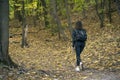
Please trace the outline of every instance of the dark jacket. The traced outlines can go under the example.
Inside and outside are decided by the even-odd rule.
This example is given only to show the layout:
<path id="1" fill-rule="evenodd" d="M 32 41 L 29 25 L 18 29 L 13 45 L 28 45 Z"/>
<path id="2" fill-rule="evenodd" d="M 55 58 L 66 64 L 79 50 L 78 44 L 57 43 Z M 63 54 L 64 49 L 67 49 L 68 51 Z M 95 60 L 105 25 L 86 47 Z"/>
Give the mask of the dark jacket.
<path id="1" fill-rule="evenodd" d="M 75 43 L 82 43 L 80 42 L 85 43 L 86 39 L 84 42 L 84 40 L 80 41 L 81 40 L 76 40 L 76 31 L 82 30 L 86 32 L 86 30 L 84 29 L 74 29 L 72 32 L 72 47 L 75 47 Z M 87 36 L 87 35 L 86 34 L 86 36 Z"/>

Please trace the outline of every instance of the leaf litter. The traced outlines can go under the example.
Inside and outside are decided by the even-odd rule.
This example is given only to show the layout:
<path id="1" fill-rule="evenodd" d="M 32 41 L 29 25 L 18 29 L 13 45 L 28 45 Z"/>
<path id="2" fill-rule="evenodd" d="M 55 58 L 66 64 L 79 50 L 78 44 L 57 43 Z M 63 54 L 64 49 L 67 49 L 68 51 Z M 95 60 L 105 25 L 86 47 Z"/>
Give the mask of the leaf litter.
<path id="1" fill-rule="evenodd" d="M 16 63 L 23 67 L 21 67 L 18 69 L 6 69 L 1 63 L 0 72 L 0 79 L 5 80 L 119 80 L 120 76 L 120 49 L 118 44 L 120 44 L 120 36 L 119 31 L 120 33 L 120 27 L 116 28 L 105 27 L 104 30 L 97 28 L 86 27 L 88 34 L 88 39 L 86 43 L 86 46 L 82 54 L 82 59 L 84 64 L 85 70 L 80 72 L 80 73 L 74 71 L 75 65 L 75 52 L 72 51 L 71 44 L 70 40 L 66 41 L 60 40 L 58 40 L 57 35 L 52 36 L 49 29 L 47 30 L 41 30 L 40 32 L 36 33 L 28 34 L 28 42 L 30 46 L 29 48 L 24 48 L 24 49 L 19 46 L 21 45 L 13 42 L 15 41 L 20 42 L 21 39 L 19 35 L 15 37 L 10 39 L 10 42 L 9 53 L 15 63 Z M 97 24 L 93 26 L 98 26 L 98 24 Z"/>

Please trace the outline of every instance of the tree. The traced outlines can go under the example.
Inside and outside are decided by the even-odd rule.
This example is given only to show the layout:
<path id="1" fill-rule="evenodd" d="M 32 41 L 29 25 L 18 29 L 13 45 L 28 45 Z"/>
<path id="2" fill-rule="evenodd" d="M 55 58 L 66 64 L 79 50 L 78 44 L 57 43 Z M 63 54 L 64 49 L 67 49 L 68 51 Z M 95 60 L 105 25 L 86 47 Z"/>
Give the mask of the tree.
<path id="1" fill-rule="evenodd" d="M 60 20 L 57 14 L 57 12 L 56 8 L 57 10 L 56 6 L 57 8 L 56 1 L 54 0 L 50 0 L 51 2 L 51 6 L 53 10 L 53 15 L 54 19 L 57 24 L 58 28 L 58 31 L 59 35 L 58 35 L 60 40 L 61 36 L 62 33 L 64 39 L 66 39 L 66 36 L 63 30 L 62 29 L 61 21 Z"/>
<path id="2" fill-rule="evenodd" d="M 0 0 L 0 63 L 4 63 L 3 64 L 13 67 L 11 66 L 17 67 L 17 66 L 11 59 L 8 53 L 9 53 L 8 48 L 9 50 L 9 26 L 8 28 L 9 24 L 9 0 Z"/>
<path id="3" fill-rule="evenodd" d="M 48 26 L 49 24 L 47 17 L 48 13 L 47 10 L 46 1 L 45 0 L 41 0 L 42 5 L 43 9 L 44 19 L 46 28 Z"/>
<path id="4" fill-rule="evenodd" d="M 23 0 L 22 2 L 22 6 L 23 4 L 22 9 L 22 16 L 23 14 L 22 23 L 22 43 L 21 47 L 24 48 L 24 47 L 28 47 L 27 39 L 27 35 L 28 27 L 26 24 L 25 13 L 25 4 Z"/>
<path id="5" fill-rule="evenodd" d="M 109 15 L 108 13 L 109 17 L 109 21 L 111 24 L 112 20 L 111 9 L 111 0 L 108 0 L 109 4 L 108 3 L 109 9 Z"/>
<path id="6" fill-rule="evenodd" d="M 68 6 L 68 0 L 65 0 L 65 5 L 67 17 L 68 24 L 69 28 L 70 34 L 72 34 L 72 25 L 70 16 L 70 12 Z"/>
<path id="7" fill-rule="evenodd" d="M 101 28 L 104 27 L 104 7 L 105 3 L 104 5 L 105 1 L 106 0 L 100 0 L 100 12 L 99 9 L 99 1 L 97 0 L 95 0 L 96 4 L 96 8 L 95 6 L 96 10 L 96 11 L 100 21 L 100 26 Z"/>
<path id="8" fill-rule="evenodd" d="M 21 6 L 17 4 L 21 2 L 17 0 L 14 0 L 14 15 L 15 19 L 18 19 L 21 23 L 22 20 L 22 18 L 21 11 L 17 9 L 21 8 L 19 7 Z"/>

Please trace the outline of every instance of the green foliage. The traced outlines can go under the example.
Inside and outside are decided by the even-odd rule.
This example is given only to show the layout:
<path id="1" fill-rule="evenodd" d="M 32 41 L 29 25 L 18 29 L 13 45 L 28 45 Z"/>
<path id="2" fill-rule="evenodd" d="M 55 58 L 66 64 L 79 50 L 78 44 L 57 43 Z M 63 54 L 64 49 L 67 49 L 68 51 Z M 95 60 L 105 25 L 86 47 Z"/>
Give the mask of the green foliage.
<path id="1" fill-rule="evenodd" d="M 12 0 L 9 1 L 10 7 L 9 6 L 10 13 L 10 17 L 9 15 L 10 19 L 14 17 L 14 1 Z"/>
<path id="2" fill-rule="evenodd" d="M 75 0 L 74 3 L 75 3 L 75 7 L 74 7 L 73 11 L 82 11 L 83 6 L 84 4 L 84 0 Z"/>
<path id="3" fill-rule="evenodd" d="M 99 11 L 98 11 L 100 14 L 106 10 L 104 9 L 99 9 Z"/>
<path id="4" fill-rule="evenodd" d="M 25 6 L 25 13 L 27 16 L 32 15 L 36 15 L 37 12 L 39 12 L 39 13 L 43 11 L 42 8 L 42 6 L 39 7 L 39 9 L 37 5 L 38 1 L 39 0 L 33 0 L 32 2 L 28 2 L 28 0 L 24 0 Z M 9 1 L 10 7 L 10 18 L 13 18 L 14 16 L 14 10 L 16 5 L 17 9 L 16 7 L 17 11 L 21 11 L 22 13 L 22 5 L 21 1 L 17 1 L 17 4 L 15 1 L 11 0 Z M 37 11 L 34 10 L 36 10 L 37 8 Z"/>
<path id="5" fill-rule="evenodd" d="M 95 0 L 90 0 L 90 3 L 88 4 L 95 5 Z M 100 0 L 98 0 L 98 1 L 99 1 Z"/>
<path id="6" fill-rule="evenodd" d="M 25 15 L 28 16 L 35 16 L 39 14 L 43 14 L 43 8 L 41 2 L 37 0 L 29 0 L 31 1 L 28 0 L 24 0 L 25 6 Z M 95 2 L 94 0 L 90 0 L 89 2 L 86 2 L 86 0 L 68 0 L 68 4 L 69 8 L 72 4 L 73 7 L 73 10 L 69 9 L 74 12 L 75 11 L 80 12 L 84 9 L 82 8 L 87 9 L 90 4 L 92 5 L 96 3 Z M 15 9 L 18 9 L 16 10 L 22 12 L 22 5 L 21 0 L 16 1 L 14 0 L 9 0 L 10 8 L 10 17 L 11 19 L 14 18 L 14 13 Z M 57 5 L 56 3 L 57 7 L 57 10 L 59 15 L 65 17 L 66 15 L 66 11 L 65 7 L 64 0 L 58 0 L 56 1 Z M 46 1 L 47 11 L 51 12 L 50 11 L 50 7 L 51 9 L 50 4 L 50 0 L 44 0 Z M 14 7 L 16 6 L 17 8 Z"/>
<path id="7" fill-rule="evenodd" d="M 84 9 L 82 8 L 87 9 L 89 9 L 87 8 L 91 5 L 95 5 L 95 1 L 93 0 L 88 1 L 88 2 L 85 0 L 75 0 L 74 3 L 73 13 L 75 11 L 80 12 Z"/>

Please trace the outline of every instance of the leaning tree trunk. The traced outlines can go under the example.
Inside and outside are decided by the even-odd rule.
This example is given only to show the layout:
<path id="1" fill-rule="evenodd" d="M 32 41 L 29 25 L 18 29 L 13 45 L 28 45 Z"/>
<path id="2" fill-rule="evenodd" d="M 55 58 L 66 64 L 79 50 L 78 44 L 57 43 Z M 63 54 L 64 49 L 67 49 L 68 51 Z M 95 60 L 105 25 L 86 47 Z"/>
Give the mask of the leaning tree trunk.
<path id="1" fill-rule="evenodd" d="M 61 33 L 63 37 L 65 40 L 66 38 L 66 36 L 63 30 L 62 29 L 61 21 L 60 20 L 57 14 L 56 5 L 57 7 L 55 0 L 50 0 L 53 11 L 53 16 L 54 18 L 56 23 L 57 23 L 59 34 L 59 40 L 61 37 Z"/>
<path id="2" fill-rule="evenodd" d="M 13 66 L 16 67 L 16 64 L 14 64 L 10 57 L 8 53 L 9 53 L 8 48 L 9 50 L 9 26 L 8 28 L 9 24 L 9 0 L 0 0 L 0 63 L 2 63 L 9 66 Z"/>

